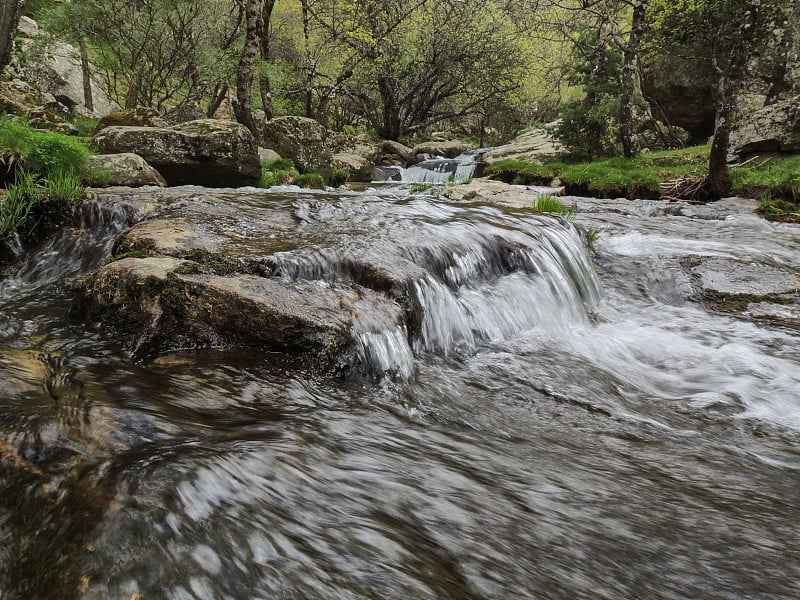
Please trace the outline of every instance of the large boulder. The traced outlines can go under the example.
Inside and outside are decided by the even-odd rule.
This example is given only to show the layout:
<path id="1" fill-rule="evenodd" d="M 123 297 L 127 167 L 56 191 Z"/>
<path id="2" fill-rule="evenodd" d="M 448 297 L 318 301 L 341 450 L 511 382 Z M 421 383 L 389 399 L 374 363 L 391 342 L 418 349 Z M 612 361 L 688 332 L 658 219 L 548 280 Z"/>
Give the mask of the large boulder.
<path id="1" fill-rule="evenodd" d="M 433 141 L 417 144 L 412 151 L 415 156 L 424 158 L 441 157 L 452 159 L 468 151 L 476 149 L 474 145 L 458 140 L 450 140 L 446 141 Z"/>
<path id="2" fill-rule="evenodd" d="M 382 141 L 365 136 L 358 136 L 352 137 L 348 136 L 341 141 L 339 149 L 331 156 L 331 163 L 334 170 L 346 170 L 349 175 L 348 180 L 358 182 L 371 182 L 373 170 L 381 154 Z"/>
<path id="3" fill-rule="evenodd" d="M 562 150 L 558 141 L 550 132 L 548 128 L 537 128 L 520 134 L 518 137 L 504 145 L 496 147 L 482 156 L 484 162 L 489 163 L 510 159 L 534 162 L 552 158 Z"/>
<path id="4" fill-rule="evenodd" d="M 105 154 L 127 153 L 132 152 L 142 157 L 163 176 L 169 185 L 200 185 L 210 187 L 241 187 L 255 184 L 261 176 L 261 165 L 255 139 L 247 128 L 233 121 L 203 119 L 165 128 L 111 126 L 101 130 L 94 138 L 93 143 Z"/>
<path id="5" fill-rule="evenodd" d="M 757 153 L 800 153 L 800 95 L 786 101 L 767 106 L 746 116 L 735 125 L 730 137 L 730 148 L 729 160 L 734 161 Z"/>
<path id="6" fill-rule="evenodd" d="M 162 176 L 141 157 L 132 153 L 96 155 L 88 158 L 86 166 L 88 171 L 98 179 L 107 179 L 104 183 L 113 186 L 121 186 L 134 187 L 151 186 L 166 187 L 166 182 Z"/>
<path id="7" fill-rule="evenodd" d="M 296 167 L 302 172 L 316 172 L 327 174 L 331 171 L 333 150 L 329 141 L 330 135 L 326 128 L 315 120 L 309 118 L 296 116 L 284 116 L 272 119 L 264 123 L 261 127 L 261 146 L 274 149 L 280 156 L 293 160 Z"/>
<path id="8" fill-rule="evenodd" d="M 116 111 L 109 114 L 100 119 L 97 128 L 97 132 L 109 126 L 162 127 L 170 127 L 171 125 L 159 112 L 150 108 L 138 107 L 134 109 L 128 109 Z"/>

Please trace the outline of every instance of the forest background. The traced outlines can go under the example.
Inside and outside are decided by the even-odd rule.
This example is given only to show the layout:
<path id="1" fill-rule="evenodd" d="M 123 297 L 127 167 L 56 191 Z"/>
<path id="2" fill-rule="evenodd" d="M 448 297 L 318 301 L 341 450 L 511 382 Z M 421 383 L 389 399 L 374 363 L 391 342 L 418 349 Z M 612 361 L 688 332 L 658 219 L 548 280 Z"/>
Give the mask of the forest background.
<path id="1" fill-rule="evenodd" d="M 332 130 L 350 133 L 368 132 L 390 140 L 417 138 L 439 131 L 486 146 L 507 140 L 526 128 L 557 121 L 554 131 L 575 156 L 593 160 L 605 156 L 634 156 L 643 148 L 673 147 L 700 139 L 667 123 L 642 91 L 642 73 L 675 68 L 675 59 L 690 59 L 700 76 L 713 83 L 714 123 L 709 169 L 710 184 L 720 195 L 731 187 L 727 157 L 729 130 L 742 108 L 737 101 L 754 58 L 766 43 L 796 39 L 798 13 L 792 0 L 75 0 L 6 0 L 0 33 L 6 47 L 10 37 L 5 23 L 26 13 L 55 35 L 75 43 L 85 57 L 105 72 L 108 91 L 124 108 L 152 107 L 175 122 L 206 116 L 231 116 L 258 134 L 258 123 L 278 115 L 301 115 L 314 118 Z M 770 94 L 778 98 L 790 72 L 785 63 L 771 68 Z M 7 58 L 7 48 L 0 48 L 0 63 Z"/>

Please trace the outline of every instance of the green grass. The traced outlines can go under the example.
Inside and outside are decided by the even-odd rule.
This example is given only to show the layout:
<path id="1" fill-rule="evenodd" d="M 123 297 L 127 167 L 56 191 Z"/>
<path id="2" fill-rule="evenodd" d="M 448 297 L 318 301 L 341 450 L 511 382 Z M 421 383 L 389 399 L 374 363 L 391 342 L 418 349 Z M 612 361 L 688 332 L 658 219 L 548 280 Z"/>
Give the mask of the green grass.
<path id="1" fill-rule="evenodd" d="M 539 197 L 533 205 L 529 206 L 529 209 L 537 213 L 552 214 L 558 215 L 568 220 L 574 219 L 576 212 L 575 206 L 566 206 L 559 197 L 545 195 Z"/>
<path id="2" fill-rule="evenodd" d="M 0 117 L 0 184 L 7 189 L 0 196 L 0 242 L 19 234 L 24 238 L 33 238 L 39 233 L 66 221 L 80 200 L 84 189 L 84 162 L 91 152 L 86 144 L 75 138 L 52 132 L 41 132 L 29 127 L 26 122 Z"/>
<path id="3" fill-rule="evenodd" d="M 262 174 L 257 187 L 266 188 L 282 185 L 297 185 L 301 187 L 315 189 L 325 189 L 325 181 L 321 174 L 315 173 L 306 173 L 300 174 L 291 159 L 275 159 L 273 160 L 267 160 L 262 162 Z"/>
<path id="4" fill-rule="evenodd" d="M 78 139 L 53 132 L 41 132 L 33 129 L 24 122 L 0 117 L 0 160 L 14 155 L 16 165 L 45 177 L 55 171 L 80 171 L 86 159 L 91 153 L 87 145 Z"/>
<path id="5" fill-rule="evenodd" d="M 550 162 L 542 165 L 523 161 L 507 160 L 496 162 L 487 167 L 485 176 L 512 184 L 535 185 L 550 185 L 556 178 L 565 186 L 568 194 L 610 198 L 617 197 L 657 199 L 662 195 L 661 185 L 688 176 L 703 176 L 707 174 L 710 147 L 706 145 L 654 153 L 642 154 L 631 160 L 619 157 L 587 163 Z M 761 158 L 731 169 L 733 187 L 731 194 L 760 200 L 758 213 L 770 220 L 800 222 L 800 156 Z"/>
<path id="6" fill-rule="evenodd" d="M 707 168 L 709 146 L 701 146 L 676 150 L 642 154 L 632 159 L 618 157 L 592 162 L 570 163 L 559 161 L 542 164 L 511 160 L 500 161 L 487 166 L 486 176 L 509 183 L 527 185 L 550 185 L 556 178 L 565 186 L 569 194 L 603 197 L 620 197 L 658 199 L 661 194 L 660 184 L 692 173 L 703 174 Z"/>

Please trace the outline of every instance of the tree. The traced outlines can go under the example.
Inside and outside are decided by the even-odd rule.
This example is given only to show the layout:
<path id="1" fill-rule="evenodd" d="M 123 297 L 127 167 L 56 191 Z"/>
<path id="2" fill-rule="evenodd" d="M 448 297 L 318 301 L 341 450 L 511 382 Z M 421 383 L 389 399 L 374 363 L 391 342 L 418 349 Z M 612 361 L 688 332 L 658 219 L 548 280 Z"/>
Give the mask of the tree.
<path id="1" fill-rule="evenodd" d="M 0 5 L 0 72 L 10 62 L 13 48 L 14 37 L 22 11 L 24 0 L 4 0 Z"/>
<path id="2" fill-rule="evenodd" d="M 75 0 L 70 3 L 59 3 L 45 20 L 51 29 L 63 36 L 65 32 L 80 44 L 84 40 L 95 64 L 105 71 L 109 94 L 128 108 L 139 106 L 151 107 L 179 118 L 196 115 L 202 105 L 216 109 L 235 71 L 232 65 L 241 19 L 239 8 L 227 0 Z"/>
<path id="3" fill-rule="evenodd" d="M 638 68 L 640 47 L 643 39 L 646 27 L 646 16 L 648 5 L 648 0 L 635 0 L 629 3 L 632 9 L 631 27 L 627 42 L 624 47 L 620 101 L 620 138 L 622 143 L 624 156 L 631 157 L 639 152 L 639 144 L 635 126 L 634 101 Z"/>
<path id="4" fill-rule="evenodd" d="M 716 113 L 714 134 L 709 163 L 709 195 L 715 198 L 721 197 L 731 190 L 731 178 L 728 160 L 730 134 L 739 110 L 737 103 L 743 81 L 748 75 L 748 66 L 764 41 L 774 36 L 775 29 L 788 21 L 794 0 L 773 0 L 769 2 L 758 0 L 653 0 L 652 40 L 659 52 L 677 54 L 690 52 L 707 63 L 707 71 L 714 80 L 714 98 Z"/>
<path id="5" fill-rule="evenodd" d="M 391 139 L 449 120 L 463 118 L 480 112 L 490 99 L 509 94 L 520 86 L 524 64 L 524 52 L 501 4 L 492 0 L 348 0 L 309 0 L 309 11 L 317 26 L 343 50 L 342 59 L 335 70 L 324 75 L 329 85 L 327 92 L 338 92 L 347 98 L 350 111 L 364 120 L 383 137 Z"/>

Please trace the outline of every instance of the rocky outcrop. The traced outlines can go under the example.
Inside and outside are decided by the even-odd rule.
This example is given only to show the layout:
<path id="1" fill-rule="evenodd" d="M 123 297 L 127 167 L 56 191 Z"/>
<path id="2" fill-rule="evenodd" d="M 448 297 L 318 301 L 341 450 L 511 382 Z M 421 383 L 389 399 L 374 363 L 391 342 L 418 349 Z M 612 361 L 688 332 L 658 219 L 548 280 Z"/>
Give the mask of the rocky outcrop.
<path id="1" fill-rule="evenodd" d="M 165 128 L 111 126 L 101 130 L 92 141 L 104 154 L 134 153 L 139 155 L 162 175 L 169 185 L 201 185 L 209 187 L 237 187 L 254 185 L 261 176 L 261 165 L 255 140 L 247 128 L 235 122 L 207 119 L 203 119 Z"/>
<path id="2" fill-rule="evenodd" d="M 494 148 L 482 156 L 482 160 L 487 163 L 496 162 L 500 160 L 520 160 L 532 162 L 538 162 L 552 158 L 562 150 L 558 141 L 547 128 L 538 128 L 521 134 L 516 138 L 505 145 Z"/>
<path id="3" fill-rule="evenodd" d="M 277 263 L 296 249 L 302 253 L 318 244 L 350 246 L 337 227 L 319 229 L 309 236 L 302 206 L 296 208 L 292 202 L 268 202 L 255 206 L 252 195 L 233 190 L 168 189 L 125 193 L 125 202 L 137 207 L 142 202 L 152 211 L 118 240 L 113 250 L 114 260 L 83 280 L 73 311 L 94 323 L 103 323 L 139 358 L 181 349 L 233 346 L 279 352 L 302 359 L 318 369 L 339 372 L 358 367 L 360 339 L 390 331 L 402 335 L 405 311 L 390 293 L 410 274 L 399 264 L 388 266 L 375 262 L 348 265 L 353 277 L 339 276 L 333 281 L 283 277 Z M 119 199 L 117 191 L 95 192 L 107 202 Z"/>
<path id="4" fill-rule="evenodd" d="M 758 153 L 800 153 L 800 95 L 789 100 L 764 107 L 746 116 L 735 125 L 730 137 L 730 151 L 729 160 L 733 161 L 743 159 Z"/>
<path id="5" fill-rule="evenodd" d="M 104 184 L 115 186 L 137 187 L 148 186 L 166 187 L 166 182 L 162 176 L 141 157 L 132 153 L 124 153 L 120 154 L 110 154 L 90 156 L 87 160 L 86 168 L 96 180 L 102 180 Z"/>
<path id="6" fill-rule="evenodd" d="M 50 41 L 45 43 L 39 38 L 22 40 L 19 44 L 19 49 L 10 67 L 12 74 L 30 83 L 38 89 L 41 103 L 51 96 L 66 107 L 71 113 L 97 117 L 101 117 L 119 109 L 119 105 L 106 95 L 102 74 L 96 68 L 91 68 L 90 78 L 91 83 L 93 111 L 86 109 L 83 82 L 83 72 L 81 64 L 80 54 L 76 48 L 64 41 Z"/>

